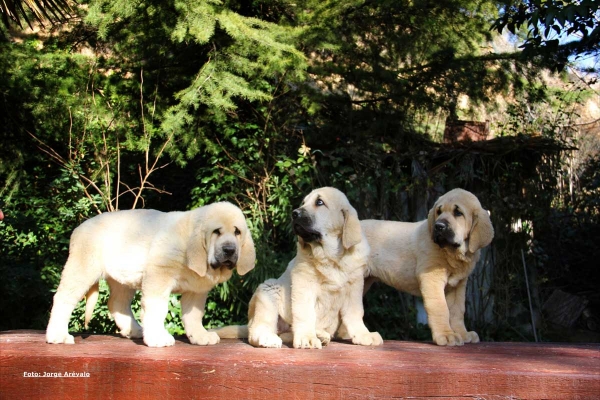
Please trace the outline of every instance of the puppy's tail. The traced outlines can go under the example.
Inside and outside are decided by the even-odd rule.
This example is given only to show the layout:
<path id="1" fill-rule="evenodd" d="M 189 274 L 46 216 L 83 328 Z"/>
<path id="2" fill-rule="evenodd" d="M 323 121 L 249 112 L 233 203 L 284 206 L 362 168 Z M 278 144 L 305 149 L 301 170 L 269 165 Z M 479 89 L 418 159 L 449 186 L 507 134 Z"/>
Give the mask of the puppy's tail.
<path id="1" fill-rule="evenodd" d="M 96 282 L 88 291 L 85 297 L 86 301 L 85 310 L 85 324 L 84 322 L 85 329 L 88 329 L 88 324 L 92 317 L 94 309 L 98 299 L 99 295 L 99 282 Z"/>
<path id="2" fill-rule="evenodd" d="M 219 328 L 214 329 L 210 329 L 209 331 L 217 333 L 218 336 L 223 339 L 244 338 L 248 338 L 248 325 L 230 325 L 232 326 L 227 326 Z"/>

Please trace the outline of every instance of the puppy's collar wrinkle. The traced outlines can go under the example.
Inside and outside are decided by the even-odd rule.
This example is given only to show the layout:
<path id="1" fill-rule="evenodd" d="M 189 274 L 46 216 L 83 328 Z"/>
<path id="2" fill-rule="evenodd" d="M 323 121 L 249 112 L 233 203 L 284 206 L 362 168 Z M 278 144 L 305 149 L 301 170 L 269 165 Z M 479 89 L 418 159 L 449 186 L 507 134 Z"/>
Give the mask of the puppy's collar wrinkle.
<path id="1" fill-rule="evenodd" d="M 337 259 L 338 260 L 343 257 L 346 251 L 340 241 L 339 241 L 338 245 L 333 248 L 329 246 L 325 246 L 323 242 L 316 242 L 312 241 L 308 243 L 304 242 L 303 250 L 307 251 L 309 257 L 321 264 L 334 264 L 339 267 Z M 309 249 L 305 248 L 308 244 Z"/>
<path id="2" fill-rule="evenodd" d="M 455 260 L 462 264 L 469 265 L 472 261 L 476 253 L 470 253 L 468 249 L 468 242 L 466 241 L 458 248 L 443 248 L 442 250 L 446 252 L 450 255 L 449 260 Z M 464 265 L 456 265 L 452 262 L 448 263 L 452 269 L 460 269 L 464 268 Z M 465 250 L 462 249 L 463 245 L 465 248 Z"/>

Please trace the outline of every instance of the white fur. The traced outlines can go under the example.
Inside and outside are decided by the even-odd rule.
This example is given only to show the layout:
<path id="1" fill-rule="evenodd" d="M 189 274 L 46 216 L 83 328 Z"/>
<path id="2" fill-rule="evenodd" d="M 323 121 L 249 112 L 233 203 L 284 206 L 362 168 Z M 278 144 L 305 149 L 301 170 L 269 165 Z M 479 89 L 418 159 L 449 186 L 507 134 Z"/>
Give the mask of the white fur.
<path id="1" fill-rule="evenodd" d="M 172 292 L 181 293 L 182 318 L 189 340 L 194 344 L 215 344 L 220 341 L 217 335 L 204 329 L 202 322 L 207 294 L 217 284 L 228 280 L 232 274 L 232 269 L 217 263 L 223 256 L 224 245 L 235 246 L 238 274 L 243 275 L 254 267 L 255 259 L 254 245 L 244 217 L 240 209 L 228 202 L 213 204 L 190 211 L 165 213 L 154 210 L 132 210 L 101 214 L 81 224 L 72 234 L 69 255 L 56 293 L 46 336 L 47 343 L 75 343 L 68 331 L 68 324 L 72 310 L 87 292 L 86 323 L 91 316 L 97 295 L 98 279 L 106 279 L 111 291 L 108 307 L 122 336 L 136 338 L 143 337 L 146 344 L 152 347 L 172 346 L 175 341 L 163 326 L 168 309 L 168 298 Z M 136 290 L 142 290 L 143 329 L 134 318 L 130 305 Z"/>
<path id="2" fill-rule="evenodd" d="M 363 322 L 363 313 L 362 295 L 369 251 L 369 247 L 361 230 L 357 215 L 344 194 L 334 188 L 322 188 L 313 191 L 305 198 L 301 208 L 310 214 L 314 223 L 313 228 L 321 233 L 322 237 L 320 241 L 305 242 L 301 237 L 298 241 L 296 257 L 290 261 L 286 270 L 280 278 L 268 280 L 258 287 L 250 302 L 248 327 L 233 326 L 215 330 L 223 337 L 241 337 L 247 334 L 250 344 L 259 347 L 281 347 L 283 341 L 292 341 L 295 348 L 320 348 L 331 340 L 341 323 L 347 327 L 348 336 L 357 345 L 379 345 L 384 342 L 378 332 L 369 332 Z M 324 206 L 316 207 L 314 200 L 319 197 L 325 202 Z"/>

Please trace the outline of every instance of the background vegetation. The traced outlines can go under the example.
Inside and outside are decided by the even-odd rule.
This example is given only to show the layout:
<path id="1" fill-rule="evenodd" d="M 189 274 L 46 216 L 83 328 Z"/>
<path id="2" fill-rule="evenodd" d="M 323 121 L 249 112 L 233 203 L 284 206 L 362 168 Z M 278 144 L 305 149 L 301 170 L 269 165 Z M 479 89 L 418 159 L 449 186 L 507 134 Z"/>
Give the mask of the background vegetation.
<path id="1" fill-rule="evenodd" d="M 536 326 L 542 340 L 598 340 L 600 310 L 598 260 L 600 200 L 598 98 L 598 5 L 591 1 L 553 2 L 512 2 L 476 0 L 418 1 L 208 0 L 133 1 L 93 0 L 77 2 L 45 2 L 44 12 L 15 7 L 11 0 L 0 7 L 4 23 L 0 28 L 0 207 L 6 216 L 0 223 L 0 290 L 4 293 L 0 310 L 0 330 L 22 328 L 45 329 L 53 295 L 68 254 L 69 235 L 78 224 L 100 212 L 146 207 L 165 211 L 189 209 L 223 199 L 239 205 L 248 218 L 257 246 L 257 268 L 244 279 L 236 276 L 210 293 L 205 323 L 208 327 L 245 321 L 249 297 L 260 281 L 280 274 L 295 251 L 289 213 L 312 188 L 330 184 L 346 192 L 361 217 L 419 221 L 439 195 L 455 186 L 472 190 L 491 211 L 497 237 L 469 284 L 468 319 L 486 340 L 533 340 L 523 268 L 523 250 L 533 292 Z M 417 323 L 415 299 L 378 285 L 366 295 L 366 323 L 389 339 L 428 339 L 428 331 Z M 441 144 L 446 119 L 489 119 L 496 138 L 486 143 Z M 574 325 L 564 329 L 553 325 L 542 307 L 557 288 L 574 295 L 587 305 Z M 107 289 L 105 285 L 90 328 L 91 332 L 116 332 L 106 306 Z M 173 295 L 166 324 L 171 332 L 182 333 L 178 301 Z M 71 330 L 83 331 L 81 306 L 72 317 Z"/>

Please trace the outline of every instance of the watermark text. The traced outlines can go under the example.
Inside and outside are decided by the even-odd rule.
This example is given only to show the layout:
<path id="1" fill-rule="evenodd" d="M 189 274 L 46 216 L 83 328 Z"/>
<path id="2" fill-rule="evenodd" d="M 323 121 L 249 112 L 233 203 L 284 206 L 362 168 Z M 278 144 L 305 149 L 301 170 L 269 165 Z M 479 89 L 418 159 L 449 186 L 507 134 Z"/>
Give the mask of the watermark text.
<path id="1" fill-rule="evenodd" d="M 91 373 L 87 372 L 66 371 L 56 372 L 48 372 L 50 371 L 37 372 L 23 371 L 23 378 L 89 378 Z"/>

